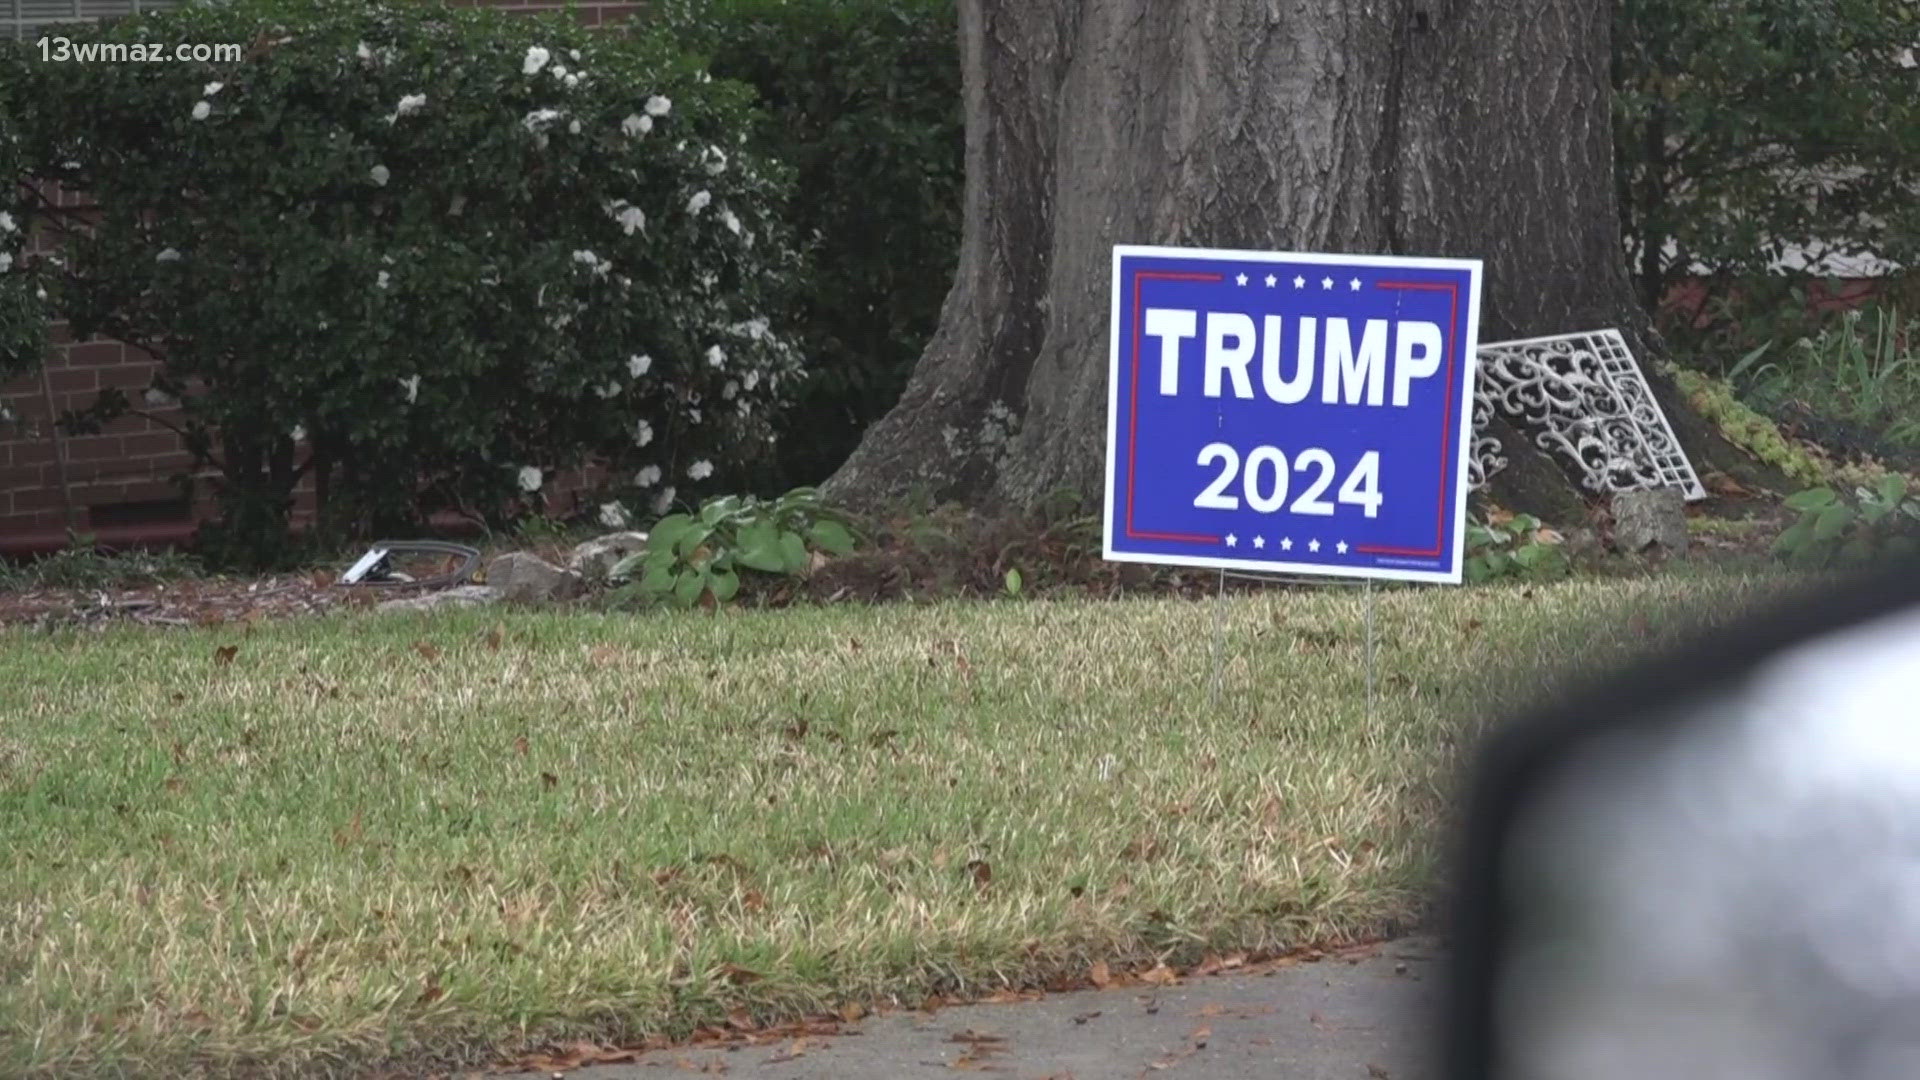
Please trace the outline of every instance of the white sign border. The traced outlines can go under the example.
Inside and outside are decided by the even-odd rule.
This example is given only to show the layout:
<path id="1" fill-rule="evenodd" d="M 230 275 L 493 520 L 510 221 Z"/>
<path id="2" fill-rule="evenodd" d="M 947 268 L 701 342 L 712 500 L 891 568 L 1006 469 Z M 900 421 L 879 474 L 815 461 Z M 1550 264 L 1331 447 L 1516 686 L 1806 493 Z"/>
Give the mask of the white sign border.
<path id="1" fill-rule="evenodd" d="M 1474 394 L 1478 365 L 1481 294 L 1484 288 L 1484 260 L 1434 257 L 1291 252 L 1115 244 L 1112 257 L 1108 381 L 1108 422 L 1102 528 L 1105 561 L 1345 578 L 1409 581 L 1437 584 L 1462 584 L 1465 552 L 1465 522 Z M 1274 262 L 1400 269 L 1467 270 L 1471 283 L 1463 347 L 1466 367 L 1458 428 L 1454 484 L 1453 558 L 1451 567 L 1437 572 L 1386 567 L 1346 567 L 1198 556 L 1150 555 L 1113 550 L 1114 497 L 1119 403 L 1119 369 L 1121 357 L 1122 260 L 1131 256 L 1202 259 L 1270 264 Z"/>

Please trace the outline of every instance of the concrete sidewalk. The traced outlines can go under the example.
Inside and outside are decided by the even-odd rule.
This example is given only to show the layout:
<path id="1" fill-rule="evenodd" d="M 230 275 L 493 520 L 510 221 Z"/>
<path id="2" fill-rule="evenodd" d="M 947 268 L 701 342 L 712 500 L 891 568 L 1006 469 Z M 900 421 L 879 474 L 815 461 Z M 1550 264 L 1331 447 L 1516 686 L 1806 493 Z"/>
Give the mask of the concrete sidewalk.
<path id="1" fill-rule="evenodd" d="M 632 1064 L 584 1068 L 568 1073 L 569 1080 L 625 1080 L 693 1074 L 729 1074 L 776 1080 L 898 1080 L 975 1071 L 1020 1080 L 1118 1080 L 1161 1076 L 1191 1080 L 1431 1080 L 1438 1072 L 1429 1024 L 1438 995 L 1440 949 L 1429 939 L 1411 939 L 1382 945 L 1372 957 L 1325 960 L 1186 979 L 1176 985 L 1062 993 L 1017 1003 L 964 1006 L 879 1017 L 843 1027 L 841 1034 L 738 1047 L 667 1050 L 645 1054 Z"/>

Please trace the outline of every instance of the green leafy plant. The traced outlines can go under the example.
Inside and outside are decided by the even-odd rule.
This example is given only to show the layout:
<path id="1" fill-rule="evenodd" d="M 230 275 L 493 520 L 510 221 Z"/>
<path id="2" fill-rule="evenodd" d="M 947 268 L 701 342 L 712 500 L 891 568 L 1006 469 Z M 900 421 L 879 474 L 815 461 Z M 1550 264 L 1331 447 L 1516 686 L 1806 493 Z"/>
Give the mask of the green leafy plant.
<path id="1" fill-rule="evenodd" d="M 1903 319 L 1896 308 L 1845 311 L 1825 326 L 1776 352 L 1766 343 L 1746 355 L 1727 377 L 1758 406 L 1771 412 L 1787 408 L 1877 434 L 1891 447 L 1908 450 L 1920 449 L 1920 319 Z"/>
<path id="2" fill-rule="evenodd" d="M 0 591 L 22 591 L 32 589 L 107 589 L 136 588 L 164 582 L 199 577 L 205 571 L 191 555 L 168 551 L 111 550 L 98 547 L 90 534 L 72 534 L 71 546 L 16 567 L 0 562 Z"/>
<path id="3" fill-rule="evenodd" d="M 1478 583 L 1504 578 L 1521 578 L 1529 580 L 1550 580 L 1566 576 L 1571 571 L 1571 563 L 1557 534 L 1543 527 L 1538 519 L 1530 515 L 1506 516 L 1495 514 L 1482 521 L 1469 522 L 1464 572 L 1467 582 Z"/>
<path id="4" fill-rule="evenodd" d="M 1898 557 L 1920 550 L 1920 500 L 1911 496 L 1909 479 L 1903 474 L 1887 473 L 1871 486 L 1856 486 L 1850 497 L 1831 487 L 1809 488 L 1786 499 L 1786 506 L 1801 513 L 1799 519 L 1776 539 L 1773 550 L 1777 555 L 1794 562 L 1814 565 L 1859 564 L 1883 557 Z"/>
<path id="5" fill-rule="evenodd" d="M 732 600 L 740 589 L 742 572 L 801 577 L 811 572 L 816 554 L 844 555 L 855 549 L 855 536 L 844 519 L 823 504 L 814 488 L 798 488 L 770 502 L 750 496 L 730 495 L 709 500 L 695 512 L 670 515 L 657 522 L 649 532 L 647 550 L 624 559 L 611 570 L 610 581 L 623 583 L 615 595 L 689 607 L 707 600 L 720 604 Z"/>
<path id="6" fill-rule="evenodd" d="M 242 59 L 161 64 L 21 64 L 8 69 L 1 113 L 21 129 L 17 164 L 0 189 L 22 188 L 61 261 L 35 256 L 54 307 L 78 339 L 98 333 L 134 344 L 162 362 L 151 393 L 178 404 L 187 447 L 216 473 L 223 522 L 201 539 L 234 563 L 275 562 L 285 549 L 294 490 L 311 479 L 327 526 L 343 534 L 402 531 L 443 510 L 465 510 L 500 527 L 536 502 L 555 476 L 598 463 L 625 495 L 667 512 L 681 492 L 709 492 L 770 451 L 777 415 L 801 377 L 800 351 L 789 341 L 790 292 L 801 254 L 784 221 L 792 176 L 746 143 L 757 122 L 750 88 L 712 75 L 662 32 L 600 33 L 561 12 L 529 16 L 486 8 L 371 0 L 238 0 L 173 7 L 59 30 L 77 44 L 167 41 L 256 42 Z M 66 422 L 75 431 L 141 411 L 141 392 L 110 391 Z M 99 212 L 54 200 L 24 178 L 54 179 L 99 201 Z"/>
<path id="7" fill-rule="evenodd" d="M 1023 576 L 1017 568 L 1009 568 L 1004 577 L 1004 588 L 1007 595 L 1016 598 L 1020 596 L 1023 588 Z"/>

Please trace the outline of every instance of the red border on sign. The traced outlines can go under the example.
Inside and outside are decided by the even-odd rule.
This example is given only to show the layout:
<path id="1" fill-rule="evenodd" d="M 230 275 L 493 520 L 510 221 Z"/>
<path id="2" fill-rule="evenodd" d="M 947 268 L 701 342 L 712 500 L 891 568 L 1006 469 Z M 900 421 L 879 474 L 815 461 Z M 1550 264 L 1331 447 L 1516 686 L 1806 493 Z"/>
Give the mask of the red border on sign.
<path id="1" fill-rule="evenodd" d="M 1213 544 L 1220 543 L 1221 537 L 1213 536 L 1139 531 L 1135 529 L 1133 521 L 1140 349 L 1143 314 L 1141 299 L 1141 283 L 1143 279 L 1198 281 L 1218 283 L 1224 281 L 1224 274 L 1209 274 L 1140 270 L 1133 274 L 1132 373 L 1129 405 L 1127 487 L 1125 530 L 1127 538 Z"/>
<path id="2" fill-rule="evenodd" d="M 1457 359 L 1455 352 L 1459 311 L 1458 284 L 1454 283 L 1376 282 L 1378 288 L 1429 291 L 1447 291 L 1450 295 L 1451 318 L 1445 347 L 1448 357 L 1446 401 L 1441 432 L 1440 477 L 1436 524 L 1436 539 L 1430 549 L 1401 548 L 1373 545 L 1356 546 L 1354 550 L 1361 553 L 1409 556 L 1436 557 L 1442 553 L 1446 534 L 1446 512 L 1452 471 L 1450 457 L 1446 451 L 1452 435 L 1453 376 Z"/>

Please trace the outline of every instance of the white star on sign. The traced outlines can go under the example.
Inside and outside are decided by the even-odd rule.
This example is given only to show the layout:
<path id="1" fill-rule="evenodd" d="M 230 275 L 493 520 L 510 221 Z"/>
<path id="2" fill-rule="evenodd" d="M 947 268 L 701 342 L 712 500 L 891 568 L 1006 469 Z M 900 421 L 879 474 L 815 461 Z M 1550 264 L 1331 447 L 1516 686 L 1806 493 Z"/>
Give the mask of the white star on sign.
<path id="1" fill-rule="evenodd" d="M 1320 542 L 1316 539 L 1310 541 L 1309 546 L 1309 551 L 1316 553 L 1320 550 Z"/>
<path id="2" fill-rule="evenodd" d="M 1361 287 L 1361 281 L 1356 277 L 1350 281 L 1350 287 L 1352 291 L 1359 291 Z"/>
<path id="3" fill-rule="evenodd" d="M 1293 282 L 1295 288 L 1298 289 L 1304 288 L 1305 280 L 1303 276 L 1296 276 Z"/>
<path id="4" fill-rule="evenodd" d="M 1265 279 L 1265 283 L 1268 288 L 1276 287 L 1278 279 L 1275 275 L 1269 274 Z"/>
<path id="5" fill-rule="evenodd" d="M 1293 544 L 1290 538 L 1283 538 L 1280 543 L 1281 548 L 1285 551 L 1291 551 Z"/>
<path id="6" fill-rule="evenodd" d="M 1238 539 L 1236 535 L 1232 534 L 1228 534 L 1225 539 L 1226 545 L 1229 547 L 1233 547 L 1237 546 Z"/>
<path id="7" fill-rule="evenodd" d="M 1330 290 L 1333 288 L 1333 280 L 1329 277 L 1323 279 L 1323 289 Z"/>
<path id="8" fill-rule="evenodd" d="M 1349 545 L 1346 542 L 1342 541 L 1336 545 L 1336 549 L 1339 554 L 1344 555 L 1348 553 L 1349 549 Z"/>
<path id="9" fill-rule="evenodd" d="M 1264 537 L 1260 536 L 1256 536 L 1253 541 L 1255 549 L 1262 549 L 1266 546 Z"/>
<path id="10" fill-rule="evenodd" d="M 1248 282 L 1248 276 L 1243 273 L 1237 276 L 1236 281 L 1239 286 L 1245 286 Z"/>

